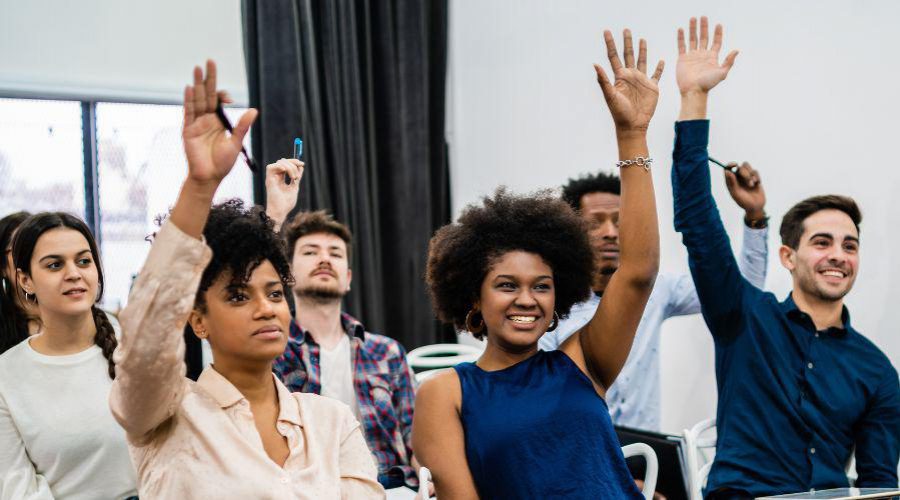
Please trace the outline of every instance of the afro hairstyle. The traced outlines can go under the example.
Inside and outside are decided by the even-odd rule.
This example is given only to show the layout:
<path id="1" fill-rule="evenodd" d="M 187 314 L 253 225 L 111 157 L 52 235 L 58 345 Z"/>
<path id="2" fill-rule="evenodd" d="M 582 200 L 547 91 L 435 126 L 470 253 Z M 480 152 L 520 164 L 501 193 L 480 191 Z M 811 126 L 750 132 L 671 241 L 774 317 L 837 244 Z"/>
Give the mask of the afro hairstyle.
<path id="1" fill-rule="evenodd" d="M 201 310 L 205 309 L 205 293 L 213 283 L 225 273 L 230 273 L 231 284 L 239 285 L 247 283 L 254 270 L 263 262 L 267 260 L 273 265 L 283 285 L 288 289 L 293 283 L 293 277 L 286 257 L 283 239 L 274 230 L 274 222 L 265 213 L 264 208 L 257 206 L 246 208 L 240 199 L 232 199 L 212 207 L 203 232 L 207 245 L 211 248 L 213 256 L 203 273 L 195 300 L 195 307 Z"/>
<path id="2" fill-rule="evenodd" d="M 577 212 L 581 210 L 581 198 L 586 194 L 597 192 L 608 193 L 619 195 L 621 194 L 621 182 L 619 177 L 615 173 L 599 172 L 594 174 L 587 174 L 578 178 L 570 179 L 562 188 L 562 198 Z"/>
<path id="3" fill-rule="evenodd" d="M 429 245 L 426 279 L 435 313 L 441 321 L 452 324 L 458 329 L 465 329 L 465 317 L 479 297 L 482 283 L 494 263 L 504 254 L 511 251 L 523 251 L 539 255 L 551 268 L 554 276 L 556 313 L 562 318 L 566 317 L 573 305 L 589 297 L 594 260 L 583 220 L 565 203 L 548 190 L 529 195 L 510 194 L 505 187 L 499 187 L 492 197 L 485 197 L 481 205 L 474 204 L 466 207 L 456 223 L 449 224 L 438 230 Z"/>

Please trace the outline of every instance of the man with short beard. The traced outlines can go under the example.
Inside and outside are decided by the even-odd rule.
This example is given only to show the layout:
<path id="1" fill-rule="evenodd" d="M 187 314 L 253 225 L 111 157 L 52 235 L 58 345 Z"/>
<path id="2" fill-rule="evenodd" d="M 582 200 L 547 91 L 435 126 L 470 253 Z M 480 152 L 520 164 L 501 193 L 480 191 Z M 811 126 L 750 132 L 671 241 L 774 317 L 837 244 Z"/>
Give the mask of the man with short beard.
<path id="1" fill-rule="evenodd" d="M 298 213 L 283 230 L 295 280 L 293 294 L 296 308 L 295 321 L 291 324 L 290 337 L 284 355 L 276 360 L 274 369 L 291 391 L 315 393 L 341 400 L 350 406 L 362 424 L 367 442 L 379 465 L 379 482 L 386 488 L 417 485 L 411 445 L 411 432 L 414 397 L 413 375 L 408 365 L 403 347 L 393 339 L 368 332 L 359 321 L 342 311 L 342 299 L 350 289 L 352 274 L 349 266 L 352 237 L 349 229 L 322 211 Z"/>
<path id="2" fill-rule="evenodd" d="M 676 73 L 682 98 L 673 157 L 672 175 L 676 230 L 682 233 L 704 318 L 714 338 L 718 395 L 716 456 L 707 480 L 706 498 L 732 500 L 848 486 L 845 468 L 855 450 L 858 487 L 898 487 L 897 462 L 900 455 L 900 382 L 891 361 L 870 341 L 853 328 L 843 298 L 851 289 L 858 271 L 860 210 L 851 198 L 833 195 L 811 197 L 793 206 L 782 219 L 780 261 L 793 277 L 792 293 L 783 301 L 752 286 L 741 276 L 711 192 L 707 149 L 710 123 L 706 116 L 708 92 L 726 77 L 738 53 L 731 52 L 721 65 L 718 61 L 723 29 L 718 25 L 710 41 L 706 17 L 701 19 L 699 41 L 696 18 L 690 21 L 690 46 L 679 29 L 679 56 Z"/>

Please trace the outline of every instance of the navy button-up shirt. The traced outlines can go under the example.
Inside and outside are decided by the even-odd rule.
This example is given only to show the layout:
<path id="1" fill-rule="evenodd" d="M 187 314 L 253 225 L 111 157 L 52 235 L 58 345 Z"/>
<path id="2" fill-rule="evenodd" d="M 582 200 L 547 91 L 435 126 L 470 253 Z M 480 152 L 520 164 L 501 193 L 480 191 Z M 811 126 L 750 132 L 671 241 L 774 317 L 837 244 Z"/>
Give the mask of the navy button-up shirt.
<path id="1" fill-rule="evenodd" d="M 749 284 L 741 275 L 711 192 L 707 150 L 709 126 L 708 120 L 677 122 L 672 176 L 676 230 L 682 234 L 703 314 L 714 339 L 718 396 L 716 457 L 707 482 L 707 492 L 724 487 L 745 490 L 755 496 L 849 486 L 844 470 L 855 447 L 859 487 L 897 487 L 898 454 L 900 450 L 900 385 L 897 373 L 887 357 L 875 345 L 852 328 L 846 308 L 843 315 L 844 327 L 817 331 L 809 316 L 799 310 L 790 296 L 783 302 Z"/>

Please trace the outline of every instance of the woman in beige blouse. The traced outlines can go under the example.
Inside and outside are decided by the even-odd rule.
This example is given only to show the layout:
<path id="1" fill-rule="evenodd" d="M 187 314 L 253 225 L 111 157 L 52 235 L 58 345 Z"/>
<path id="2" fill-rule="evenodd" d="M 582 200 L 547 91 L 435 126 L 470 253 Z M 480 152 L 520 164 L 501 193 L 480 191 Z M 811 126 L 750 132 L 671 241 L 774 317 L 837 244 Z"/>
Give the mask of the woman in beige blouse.
<path id="1" fill-rule="evenodd" d="M 201 68 L 194 69 L 194 84 L 185 89 L 183 140 L 189 171 L 171 215 L 158 234 L 121 317 L 123 336 L 115 355 L 117 375 L 109 401 L 114 415 L 127 434 L 132 458 L 138 470 L 140 498 L 237 498 L 270 499 L 384 498 L 374 462 L 358 425 L 347 405 L 311 394 L 290 393 L 272 373 L 272 361 L 283 352 L 287 341 L 290 313 L 285 298 L 285 286 L 293 279 L 271 221 L 258 209 L 245 209 L 238 200 L 210 208 L 218 186 L 234 165 L 244 137 L 258 112 L 246 111 L 229 136 L 215 114 L 218 98 L 215 63 L 208 61 L 205 80 Z M 214 362 L 195 383 L 185 378 L 183 328 L 188 319 L 197 335 L 210 341 Z M 291 181 L 299 182 L 299 170 L 295 171 Z"/>

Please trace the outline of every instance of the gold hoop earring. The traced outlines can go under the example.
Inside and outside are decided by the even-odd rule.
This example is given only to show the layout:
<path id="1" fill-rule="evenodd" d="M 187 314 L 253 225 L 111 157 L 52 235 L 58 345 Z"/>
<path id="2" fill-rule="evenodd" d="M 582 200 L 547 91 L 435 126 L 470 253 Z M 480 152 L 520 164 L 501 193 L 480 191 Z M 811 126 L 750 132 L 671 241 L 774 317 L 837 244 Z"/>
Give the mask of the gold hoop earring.
<path id="1" fill-rule="evenodd" d="M 473 307 L 467 314 L 465 318 L 465 324 L 466 328 L 469 332 L 474 334 L 481 333 L 484 328 L 484 320 L 482 316 L 481 318 L 480 324 L 476 326 L 472 322 L 474 315 L 478 313 Z"/>
<path id="2" fill-rule="evenodd" d="M 553 319 L 547 330 L 549 332 L 554 331 L 557 327 L 559 323 L 559 317 L 556 311 L 554 309 L 553 318 Z"/>

